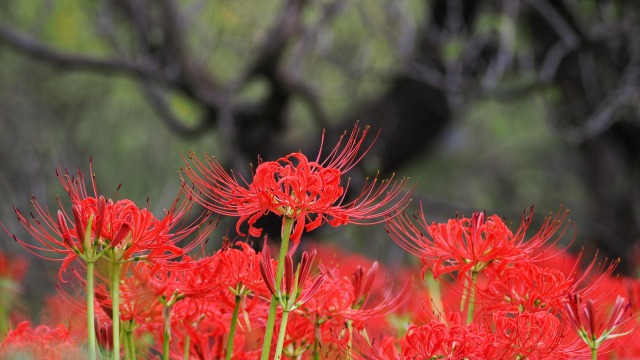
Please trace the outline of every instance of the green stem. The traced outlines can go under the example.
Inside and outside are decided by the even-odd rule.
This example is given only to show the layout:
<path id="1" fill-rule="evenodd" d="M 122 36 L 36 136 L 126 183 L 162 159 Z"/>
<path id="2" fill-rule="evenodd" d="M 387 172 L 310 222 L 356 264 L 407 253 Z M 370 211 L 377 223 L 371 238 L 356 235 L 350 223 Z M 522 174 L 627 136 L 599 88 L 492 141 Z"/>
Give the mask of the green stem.
<path id="1" fill-rule="evenodd" d="M 90 360 L 96 360 L 96 340 L 95 327 L 94 290 L 94 261 L 87 261 L 86 266 L 87 271 L 86 278 L 86 293 L 87 315 L 87 330 L 88 334 L 87 338 L 88 348 L 88 356 Z"/>
<path id="2" fill-rule="evenodd" d="M 164 325 L 163 336 L 163 360 L 169 360 L 170 349 L 171 331 L 171 317 L 172 309 L 174 302 L 173 296 L 168 305 L 166 303 L 163 310 Z"/>
<path id="3" fill-rule="evenodd" d="M 124 359 L 128 360 L 129 358 L 130 360 L 129 350 L 130 352 L 129 345 L 129 340 L 127 336 L 126 331 L 125 329 L 122 330 L 123 336 L 123 340 L 122 338 L 123 343 L 124 353 Z"/>
<path id="4" fill-rule="evenodd" d="M 4 339 L 8 334 L 8 332 L 11 327 L 9 315 L 10 311 L 14 298 L 15 289 L 18 285 L 9 277 L 4 278 L 0 278 L 0 339 Z"/>
<path id="5" fill-rule="evenodd" d="M 592 360 L 597 360 L 597 347 L 592 347 L 591 350 L 591 354 L 592 356 L 591 355 Z"/>
<path id="6" fill-rule="evenodd" d="M 169 347 L 170 343 L 169 338 L 169 334 L 168 334 L 166 329 L 165 328 L 163 339 L 163 360 L 169 360 Z"/>
<path id="7" fill-rule="evenodd" d="M 133 336 L 133 331 L 130 331 L 129 333 L 128 331 L 130 350 L 131 358 L 129 359 L 134 360 L 136 360 L 137 356 L 136 355 L 136 351 L 135 342 Z"/>
<path id="8" fill-rule="evenodd" d="M 347 329 L 349 338 L 347 346 L 347 359 L 351 359 L 352 338 L 353 331 L 352 320 L 347 320 L 346 325 L 347 323 Z"/>
<path id="9" fill-rule="evenodd" d="M 470 324 L 473 320 L 475 301 L 476 286 L 478 271 L 472 270 L 472 275 L 471 282 L 469 288 L 469 303 L 467 317 L 467 324 Z"/>
<path id="10" fill-rule="evenodd" d="M 284 340 L 286 333 L 286 326 L 288 321 L 289 311 L 285 310 L 282 315 L 279 334 L 274 359 L 276 360 L 280 360 L 283 348 Z"/>
<path id="11" fill-rule="evenodd" d="M 5 337 L 8 333 L 9 328 L 8 311 L 8 307 L 5 307 L 4 304 L 0 310 L 0 339 L 4 339 Z"/>
<path id="12" fill-rule="evenodd" d="M 128 322 L 123 330 L 125 336 L 124 337 L 125 347 L 128 360 L 134 360 L 137 358 L 136 353 L 135 343 L 133 338 L 133 334 L 135 325 L 132 320 Z"/>
<path id="13" fill-rule="evenodd" d="M 469 281 L 467 277 L 465 277 L 464 280 L 463 290 L 461 299 L 460 310 L 462 312 L 464 311 L 468 294 L 468 289 L 469 289 L 468 285 Z"/>
<path id="14" fill-rule="evenodd" d="M 313 355 L 313 359 L 315 360 L 319 360 L 320 358 L 319 353 L 320 325 L 320 324 L 316 317 L 316 320 L 314 324 L 314 334 Z"/>
<path id="15" fill-rule="evenodd" d="M 125 359 L 129 360 L 132 359 L 131 353 L 130 340 L 128 333 L 126 330 L 123 330 L 123 345 L 125 352 Z"/>
<path id="16" fill-rule="evenodd" d="M 285 257 L 288 251 L 288 245 L 291 231 L 294 220 L 285 216 L 283 219 L 283 230 L 279 258 L 276 271 L 276 280 L 275 285 L 279 289 L 282 279 Z M 268 360 L 270 352 L 271 342 L 273 335 L 273 330 L 277 313 L 278 301 L 278 297 L 273 294 L 266 325 L 264 339 L 261 356 L 261 360 Z"/>
<path id="17" fill-rule="evenodd" d="M 189 360 L 190 354 L 190 336 L 186 335 L 185 336 L 184 341 L 183 360 Z"/>
<path id="18" fill-rule="evenodd" d="M 120 273 L 122 264 L 115 258 L 112 263 L 111 286 L 112 306 L 113 352 L 113 360 L 120 360 L 120 320 L 119 303 Z"/>
<path id="19" fill-rule="evenodd" d="M 273 295 L 271 301 L 269 312 L 266 325 L 261 356 L 261 360 L 268 360 L 270 352 L 271 341 L 273 334 L 273 328 L 275 324 L 275 319 L 277 311 L 278 303 L 278 299 L 276 295 Z"/>
<path id="20" fill-rule="evenodd" d="M 242 298 L 243 297 L 239 295 L 235 295 L 235 305 L 232 317 L 228 340 L 227 344 L 226 355 L 226 360 L 230 360 L 233 353 L 233 347 L 238 316 Z"/>

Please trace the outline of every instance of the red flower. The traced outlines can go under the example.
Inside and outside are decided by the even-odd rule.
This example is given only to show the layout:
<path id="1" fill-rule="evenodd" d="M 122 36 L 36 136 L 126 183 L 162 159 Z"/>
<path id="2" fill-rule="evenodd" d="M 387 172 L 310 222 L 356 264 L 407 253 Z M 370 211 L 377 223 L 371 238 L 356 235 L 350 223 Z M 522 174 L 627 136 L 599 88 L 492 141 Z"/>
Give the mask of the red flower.
<path id="1" fill-rule="evenodd" d="M 345 195 L 350 182 L 343 179 L 343 175 L 359 162 L 370 147 L 359 154 L 369 127 L 360 132 L 357 123 L 343 147 L 344 135 L 333 150 L 325 160 L 320 161 L 320 151 L 315 161 L 310 161 L 303 153 L 293 153 L 274 161 L 260 163 L 250 183 L 233 172 L 229 173 L 221 166 L 215 157 L 204 155 L 204 164 L 192 153 L 188 154 L 190 161 L 182 171 L 193 181 L 195 188 L 191 194 L 199 202 L 208 209 L 219 214 L 239 217 L 236 229 L 241 234 L 240 226 L 246 221 L 249 226 L 249 235 L 256 237 L 260 236 L 262 230 L 255 226 L 256 220 L 270 212 L 295 220 L 295 226 L 291 238 L 297 245 L 304 230 L 311 231 L 326 222 L 333 226 L 343 225 L 348 223 L 367 224 L 382 222 L 385 217 L 395 213 L 407 205 L 409 193 L 403 191 L 406 181 L 383 180 L 379 187 L 377 177 L 367 182 L 360 194 L 355 200 L 345 203 Z"/>
<path id="2" fill-rule="evenodd" d="M 27 267 L 27 263 L 24 258 L 20 257 L 11 256 L 0 251 L 0 279 L 10 284 L 18 285 L 21 281 L 26 271 Z"/>
<path id="3" fill-rule="evenodd" d="M 498 311 L 493 314 L 495 325 L 495 344 L 497 351 L 500 355 L 495 357 L 502 359 L 518 359 L 522 358 L 533 359 L 539 359 L 558 358 L 559 354 L 555 353 L 557 351 L 562 340 L 566 337 L 565 328 L 558 317 L 552 313 L 543 311 L 533 312 L 516 312 Z"/>
<path id="4" fill-rule="evenodd" d="M 539 231 L 527 241 L 525 235 L 531 221 L 531 213 L 523 215 L 522 222 L 515 233 L 511 232 L 502 219 L 496 215 L 486 218 L 484 212 L 475 212 L 471 218 L 460 218 L 452 219 L 445 223 L 436 223 L 428 225 L 421 207 L 417 217 L 418 225 L 414 224 L 406 214 L 393 218 L 388 222 L 387 231 L 392 239 L 407 251 L 421 258 L 426 265 L 424 271 L 431 265 L 434 277 L 438 278 L 441 274 L 457 271 L 459 277 L 465 276 L 469 271 L 480 272 L 490 264 L 497 263 L 501 266 L 505 266 L 510 262 L 531 259 L 535 251 L 541 248 L 560 228 L 568 213 L 567 211 L 561 212 L 553 218 L 547 218 Z M 564 233 L 563 229 L 553 242 L 557 242 Z"/>
<path id="5" fill-rule="evenodd" d="M 502 310 L 515 310 L 533 312 L 542 311 L 555 313 L 562 312 L 567 293 L 578 293 L 584 296 L 592 293 L 602 286 L 604 281 L 610 278 L 618 262 L 603 263 L 598 268 L 596 264 L 597 256 L 592 260 L 586 268 L 580 269 L 582 254 L 581 252 L 576 261 L 570 269 L 561 270 L 538 266 L 529 262 L 517 262 L 498 271 L 487 271 L 488 282 L 484 288 L 479 288 L 479 292 L 485 311 Z"/>
<path id="6" fill-rule="evenodd" d="M 30 359 L 49 359 L 54 360 L 61 359 L 84 359 L 87 355 L 81 351 L 81 343 L 73 338 L 69 330 L 62 325 L 53 328 L 43 325 L 32 328 L 30 323 L 25 321 L 17 325 L 15 329 L 11 330 L 7 336 L 0 345 L 0 357 L 7 359 L 29 358 Z"/>
<path id="7" fill-rule="evenodd" d="M 218 269 L 216 275 L 216 280 L 224 290 L 231 288 L 235 290 L 246 288 L 243 292 L 252 291 L 258 294 L 267 295 L 268 291 L 262 277 L 260 270 L 260 261 L 262 257 L 258 254 L 245 242 L 237 242 L 232 245 L 225 247 L 213 255 L 218 263 Z"/>
<path id="8" fill-rule="evenodd" d="M 478 359 L 491 359 L 495 351 L 493 346 L 494 336 L 486 327 L 476 323 L 472 323 L 467 325 L 461 324 L 459 314 L 455 313 L 450 316 L 449 324 L 434 320 L 424 326 L 411 325 L 402 341 L 402 355 L 408 359 Z"/>
<path id="9" fill-rule="evenodd" d="M 514 310 L 531 312 L 548 311 L 555 313 L 561 311 L 564 298 L 569 289 L 574 289 L 577 285 L 574 279 L 557 270 L 539 267 L 530 263 L 517 263 L 513 266 L 508 267 L 501 272 L 488 272 L 489 279 L 486 289 L 479 289 L 486 310 Z"/>
<path id="10" fill-rule="evenodd" d="M 203 214 L 191 223 L 185 223 L 190 216 L 193 203 L 192 199 L 177 197 L 169 210 L 165 211 L 165 216 L 160 220 L 156 218 L 146 209 L 141 209 L 128 199 L 115 201 L 98 195 L 95 177 L 91 176 L 91 183 L 95 196 L 87 195 L 83 173 L 79 171 L 77 176 L 72 176 L 67 172 L 56 171 L 59 179 L 70 197 L 71 211 L 65 211 L 61 201 L 59 201 L 60 208 L 54 216 L 33 197 L 32 202 L 35 212 L 26 217 L 19 209 L 14 208 L 18 220 L 25 228 L 41 245 L 35 245 L 20 239 L 9 231 L 4 225 L 0 224 L 20 244 L 35 255 L 46 259 L 62 261 L 61 274 L 72 261 L 79 257 L 89 261 L 95 261 L 109 248 L 120 248 L 122 258 L 115 261 L 127 260 L 136 257 L 151 260 L 165 260 L 183 255 L 203 241 L 213 229 L 216 224 L 207 220 L 208 214 Z M 195 232 L 199 234 L 186 246 L 180 249 L 176 244 Z"/>
<path id="11" fill-rule="evenodd" d="M 386 282 L 375 281 L 377 272 L 379 268 L 378 263 L 374 262 L 369 269 L 358 266 L 353 273 L 346 275 L 342 268 L 331 268 L 321 265 L 321 271 L 325 279 L 316 296 L 304 307 L 305 311 L 324 322 L 330 320 L 329 322 L 337 326 L 348 321 L 354 322 L 355 326 L 360 326 L 366 323 L 370 328 L 374 319 L 381 319 L 401 306 L 403 302 L 411 298 L 408 283 L 399 289 Z"/>

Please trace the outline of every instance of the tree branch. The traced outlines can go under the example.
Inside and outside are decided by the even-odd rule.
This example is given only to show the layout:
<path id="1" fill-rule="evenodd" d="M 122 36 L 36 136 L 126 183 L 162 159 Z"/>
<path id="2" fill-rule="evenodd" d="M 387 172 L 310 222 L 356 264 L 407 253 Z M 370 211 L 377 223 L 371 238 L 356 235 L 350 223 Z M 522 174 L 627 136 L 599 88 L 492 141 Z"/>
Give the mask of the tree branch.
<path id="1" fill-rule="evenodd" d="M 94 71 L 112 73 L 119 73 L 125 75 L 133 76 L 140 79 L 151 80 L 162 83 L 168 82 L 157 69 L 149 64 L 139 64 L 119 59 L 103 59 L 86 55 L 72 54 L 63 52 L 41 43 L 36 39 L 28 35 L 22 33 L 5 24 L 0 23 L 0 41 L 6 44 L 17 51 L 39 61 L 43 61 L 61 68 L 68 68 L 69 70 Z"/>
<path id="2" fill-rule="evenodd" d="M 190 126 L 185 125 L 174 112 L 165 92 L 158 86 L 154 86 L 145 82 L 141 82 L 141 85 L 144 92 L 155 111 L 171 131 L 184 138 L 195 137 L 199 135 L 205 130 L 213 125 L 213 121 L 210 121 L 211 118 L 215 118 L 215 114 L 211 114 L 206 111 L 196 125 Z"/>

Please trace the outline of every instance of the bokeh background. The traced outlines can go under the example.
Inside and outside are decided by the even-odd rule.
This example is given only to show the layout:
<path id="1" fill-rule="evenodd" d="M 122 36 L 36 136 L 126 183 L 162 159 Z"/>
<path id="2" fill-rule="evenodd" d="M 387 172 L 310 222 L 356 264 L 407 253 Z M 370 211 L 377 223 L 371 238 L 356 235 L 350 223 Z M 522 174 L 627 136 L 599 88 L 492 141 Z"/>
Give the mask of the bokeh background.
<path id="1" fill-rule="evenodd" d="M 298 149 L 314 157 L 324 128 L 329 149 L 343 131 L 351 129 L 356 120 L 382 132 L 361 165 L 349 172 L 354 190 L 368 176 L 408 176 L 416 185 L 410 212 L 416 212 L 421 203 L 429 220 L 438 221 L 480 210 L 500 214 L 517 226 L 524 209 L 535 204 L 535 228 L 549 212 L 568 207 L 574 222 L 565 238 L 575 249 L 600 250 L 600 257 L 621 258 L 620 273 L 632 274 L 638 263 L 640 234 L 640 5 L 639 1 L 462 0 L 3 0 L 0 4 L 0 220 L 12 231 L 26 237 L 14 218 L 12 205 L 28 211 L 31 194 L 55 209 L 57 195 L 65 195 L 55 176 L 56 167 L 87 172 L 90 155 L 102 194 L 124 196 L 142 204 L 149 198 L 152 211 L 158 214 L 170 205 L 180 184 L 178 172 L 188 151 L 213 154 L 228 167 L 247 175 L 260 158 L 272 160 Z M 387 262 L 411 261 L 386 236 L 383 226 L 363 228 L 350 226 L 315 232 L 309 235 Z M 4 233 L 0 249 L 32 261 L 24 291 L 35 296 L 54 290 L 50 281 L 60 265 L 30 256 Z M 234 221 L 222 222 L 209 246 L 234 231 Z"/>

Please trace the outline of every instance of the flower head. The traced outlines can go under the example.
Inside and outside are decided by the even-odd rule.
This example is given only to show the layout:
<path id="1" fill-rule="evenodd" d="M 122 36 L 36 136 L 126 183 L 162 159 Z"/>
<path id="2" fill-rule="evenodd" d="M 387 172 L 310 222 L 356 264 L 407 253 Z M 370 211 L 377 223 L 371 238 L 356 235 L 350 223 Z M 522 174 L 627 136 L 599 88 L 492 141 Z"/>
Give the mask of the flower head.
<path id="1" fill-rule="evenodd" d="M 352 201 L 346 201 L 346 193 L 350 182 L 344 179 L 344 174 L 356 165 L 371 147 L 360 152 L 369 129 L 368 127 L 361 132 L 357 124 L 343 146 L 344 135 L 326 159 L 320 160 L 320 152 L 315 160 L 310 160 L 303 154 L 298 152 L 290 154 L 275 161 L 261 162 L 256 169 L 250 182 L 232 172 L 227 172 L 216 159 L 205 154 L 203 163 L 192 152 L 183 171 L 193 182 L 195 187 L 191 193 L 194 198 L 209 210 L 224 215 L 239 217 L 236 228 L 241 234 L 240 226 L 246 221 L 249 226 L 249 235 L 256 237 L 261 235 L 261 229 L 255 226 L 258 219 L 270 212 L 296 221 L 291 238 L 297 244 L 303 231 L 310 231 L 325 223 L 335 226 L 351 223 L 376 223 L 404 208 L 409 201 L 408 192 L 403 191 L 407 181 L 383 180 L 380 185 L 377 177 L 367 182 L 358 196 Z"/>
<path id="2" fill-rule="evenodd" d="M 44 325 L 40 325 L 33 328 L 30 323 L 25 321 L 17 325 L 15 329 L 11 330 L 5 339 L 0 344 L 0 357 L 14 359 L 23 358 L 36 359 L 82 359 L 87 357 L 82 351 L 80 342 L 74 338 L 68 329 L 62 325 L 51 328 Z"/>
<path id="3" fill-rule="evenodd" d="M 478 289 L 485 311 L 506 310 L 512 310 L 517 309 L 522 312 L 550 312 L 556 314 L 563 311 L 567 293 L 578 293 L 583 296 L 593 294 L 598 288 L 602 288 L 610 278 L 618 262 L 604 262 L 597 266 L 597 256 L 585 268 L 580 268 L 583 252 L 576 257 L 577 261 L 568 268 L 557 269 L 546 267 L 542 267 L 530 262 L 515 262 L 499 270 L 491 269 L 485 272 L 487 279 L 486 285 Z"/>
<path id="4" fill-rule="evenodd" d="M 418 222 L 417 226 L 407 215 L 397 216 L 388 222 L 387 231 L 392 239 L 407 251 L 421 258 L 426 265 L 424 270 L 431 266 L 434 276 L 438 278 L 441 274 L 457 271 L 460 278 L 470 271 L 477 273 L 493 263 L 504 267 L 510 262 L 534 258 L 534 252 L 551 239 L 561 227 L 568 213 L 567 211 L 561 212 L 554 217 L 547 218 L 539 231 L 526 241 L 526 233 L 531 221 L 531 213 L 523 215 L 522 221 L 516 232 L 512 232 L 498 215 L 486 216 L 484 212 L 476 212 L 469 218 L 456 218 L 443 223 L 435 223 L 428 225 L 421 207 L 419 215 L 415 217 Z M 564 228 L 551 243 L 557 242 L 564 233 Z"/>
<path id="5" fill-rule="evenodd" d="M 460 322 L 459 314 L 455 313 L 450 316 L 448 324 L 434 320 L 427 324 L 421 326 L 411 325 L 402 341 L 402 355 L 409 360 L 417 358 L 424 359 L 490 359 L 495 352 L 494 343 L 494 336 L 485 325 L 474 323 L 465 325 Z"/>
<path id="6" fill-rule="evenodd" d="M 120 261 L 142 256 L 149 260 L 164 260 L 183 255 L 205 239 L 215 226 L 215 222 L 208 220 L 208 214 L 203 214 L 191 223 L 185 223 L 189 217 L 194 203 L 190 197 L 177 196 L 170 209 L 165 211 L 165 216 L 160 220 L 145 208 L 140 208 L 129 199 L 112 200 L 98 194 L 95 177 L 91 175 L 91 184 L 94 196 L 88 195 L 83 174 L 80 170 L 74 177 L 67 171 L 56 170 L 57 176 L 68 194 L 71 205 L 71 211 L 65 210 L 62 201 L 58 200 L 60 208 L 53 216 L 46 206 L 40 205 L 36 198 L 32 196 L 33 211 L 27 217 L 19 209 L 14 208 L 17 219 L 40 244 L 34 244 L 20 239 L 1 223 L 0 224 L 14 239 L 29 251 L 42 258 L 62 261 L 61 274 L 71 262 L 78 258 L 93 262 L 100 258 L 106 249 L 120 248 Z M 198 234 L 189 244 L 181 248 L 176 244 L 194 233 Z M 93 166 L 90 161 L 90 172 Z M 181 188 L 180 193 L 185 189 Z"/>
<path id="7" fill-rule="evenodd" d="M 555 315 L 549 312 L 542 311 L 534 312 L 521 312 L 495 311 L 493 315 L 495 329 L 494 333 L 495 337 L 495 346 L 497 351 L 500 355 L 495 358 L 512 359 L 517 359 L 526 358 L 535 359 L 558 358 L 558 354 L 554 354 L 559 348 L 560 343 L 566 336 L 565 329 L 559 318 Z"/>

